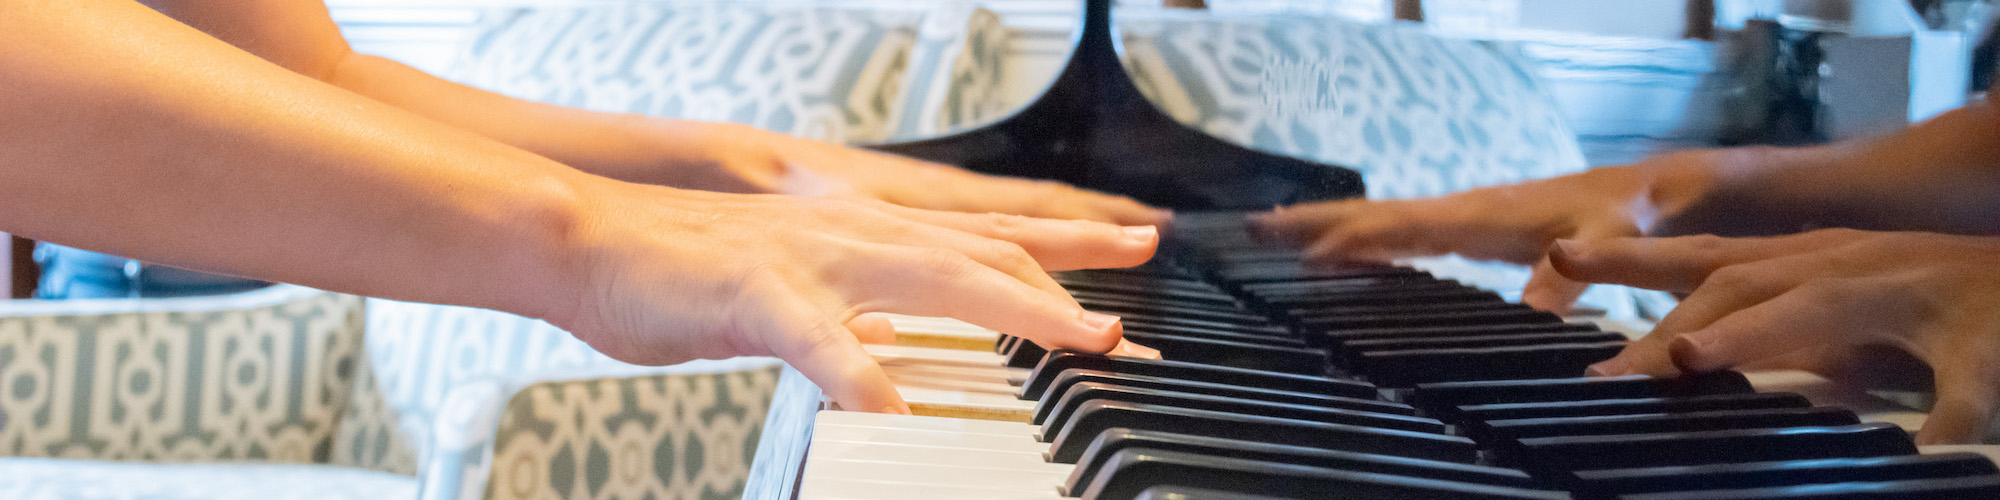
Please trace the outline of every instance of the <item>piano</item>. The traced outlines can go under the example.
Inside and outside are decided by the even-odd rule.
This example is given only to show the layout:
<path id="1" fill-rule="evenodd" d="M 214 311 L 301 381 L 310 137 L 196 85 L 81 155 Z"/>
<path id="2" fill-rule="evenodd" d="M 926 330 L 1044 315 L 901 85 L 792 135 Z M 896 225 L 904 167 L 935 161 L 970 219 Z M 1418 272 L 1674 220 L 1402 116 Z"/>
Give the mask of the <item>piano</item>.
<path id="1" fill-rule="evenodd" d="M 745 499 L 1218 499 L 1985 499 L 2000 498 L 1994 447 L 1917 448 L 1906 429 L 1922 417 L 1879 400 L 1844 398 L 1821 382 L 1794 374 L 1713 373 L 1678 377 L 1584 377 L 1584 367 L 1617 353 L 1636 334 L 1503 301 L 1497 294 L 1408 267 L 1306 268 L 1295 251 L 1264 246 L 1248 234 L 1243 214 L 1269 205 L 1360 196 L 1360 179 L 1351 170 L 1244 149 L 1179 125 L 1145 101 L 1120 70 L 1112 48 L 1109 0 L 1087 0 L 1071 63 L 1041 99 L 1009 118 L 961 134 L 877 148 L 997 173 L 1060 179 L 1181 210 L 1159 257 L 1141 268 L 1062 272 L 1055 276 L 1086 308 L 1124 317 L 1127 338 L 1162 351 L 1162 361 L 1048 350 L 1020 339 L 945 319 L 897 317 L 898 345 L 870 347 L 917 414 L 887 415 L 836 410 L 796 371 L 782 376 L 745 493 Z M 1130 136 L 1172 139 L 1173 148 L 1148 148 Z"/>

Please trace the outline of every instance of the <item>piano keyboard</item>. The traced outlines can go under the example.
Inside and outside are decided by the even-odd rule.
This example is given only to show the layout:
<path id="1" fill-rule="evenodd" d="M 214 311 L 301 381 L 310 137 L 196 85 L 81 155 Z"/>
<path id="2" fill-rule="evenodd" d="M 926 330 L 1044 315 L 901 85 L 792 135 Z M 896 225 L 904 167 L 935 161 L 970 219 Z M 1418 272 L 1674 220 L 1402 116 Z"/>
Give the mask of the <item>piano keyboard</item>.
<path id="1" fill-rule="evenodd" d="M 1628 336 L 1503 301 L 1495 294 L 1407 268 L 1306 269 L 1292 253 L 1257 248 L 1228 217 L 1183 217 L 1176 228 L 1186 247 L 1142 269 L 1060 273 L 1058 279 L 1087 308 L 1124 317 L 1128 339 L 1162 351 L 1162 361 L 1043 350 L 1031 343 L 947 320 L 895 317 L 902 346 L 869 346 L 918 413 L 911 416 L 801 410 L 786 418 L 786 386 L 808 386 L 789 374 L 771 418 L 810 422 L 802 463 L 768 437 L 746 498 L 853 499 L 1554 499 L 2000 499 L 2000 471 L 1986 454 L 1962 451 L 1921 454 L 1903 427 L 1921 415 L 1814 404 L 1828 400 L 1823 388 L 1780 375 L 1752 377 L 1730 372 L 1665 379 L 1645 377 L 1583 378 L 1584 367 L 1619 352 Z M 798 431 L 773 424 L 766 434 Z M 1822 391 L 1784 392 L 1789 385 Z"/>

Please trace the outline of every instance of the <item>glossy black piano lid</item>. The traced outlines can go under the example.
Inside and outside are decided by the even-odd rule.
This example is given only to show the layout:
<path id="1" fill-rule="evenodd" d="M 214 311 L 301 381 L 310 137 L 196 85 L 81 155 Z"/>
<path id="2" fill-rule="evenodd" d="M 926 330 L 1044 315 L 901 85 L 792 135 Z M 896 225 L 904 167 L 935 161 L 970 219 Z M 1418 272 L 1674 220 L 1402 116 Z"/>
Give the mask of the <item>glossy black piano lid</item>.
<path id="1" fill-rule="evenodd" d="M 1123 69 L 1116 52 L 1110 17 L 1112 0 L 1085 0 L 1082 19 L 1070 60 L 1051 86 L 1036 100 L 1010 116 L 969 131 L 929 139 L 872 145 L 872 149 L 1003 175 L 1057 180 L 1096 190 L 1126 195 L 1152 205 L 1180 210 L 1225 209 L 1267 209 L 1276 205 L 1363 196 L 1361 175 L 1352 169 L 1250 150 L 1180 124 L 1147 100 Z"/>

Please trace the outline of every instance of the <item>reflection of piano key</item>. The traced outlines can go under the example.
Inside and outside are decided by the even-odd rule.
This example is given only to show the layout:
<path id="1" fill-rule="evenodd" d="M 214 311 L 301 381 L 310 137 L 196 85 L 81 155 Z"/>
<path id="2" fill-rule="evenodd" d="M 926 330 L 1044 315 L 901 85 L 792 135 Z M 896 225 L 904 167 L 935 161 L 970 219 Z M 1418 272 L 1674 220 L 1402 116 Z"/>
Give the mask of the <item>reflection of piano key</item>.
<path id="1" fill-rule="evenodd" d="M 1308 280 L 1349 287 L 1348 275 L 1322 270 L 1302 282 L 1275 281 L 1275 265 L 1258 263 L 1257 283 L 1200 284 L 1227 274 L 1156 264 L 1147 269 L 1062 274 L 1059 280 L 1133 312 L 1150 303 L 1187 305 L 1187 297 L 1231 289 L 1240 300 L 1203 300 L 1202 310 L 1268 314 L 1296 349 L 1322 349 L 1324 366 L 1305 374 L 1246 369 L 1230 359 L 1152 360 L 1038 351 L 1031 369 L 1002 367 L 1003 353 L 904 346 L 870 346 L 922 417 L 820 411 L 800 487 L 805 498 L 1130 498 L 1152 488 L 1187 488 L 1280 498 L 1311 498 L 1313 489 L 1287 490 L 1274 484 L 1336 488 L 1353 498 L 1400 494 L 1415 498 L 1613 498 L 1614 494 L 1677 495 L 1688 490 L 1741 490 L 1726 498 L 1795 498 L 1806 485 L 1818 492 L 1878 489 L 1913 499 L 2000 493 L 1992 463 L 1977 455 L 1918 455 L 1907 434 L 1893 425 L 1859 423 L 1891 416 L 1871 407 L 1813 407 L 1826 393 L 1793 377 L 1723 373 L 1676 378 L 1579 378 L 1585 360 L 1528 366 L 1484 362 L 1495 373 L 1473 382 L 1420 383 L 1400 373 L 1409 366 L 1376 366 L 1367 352 L 1441 351 L 1474 358 L 1487 355 L 1461 346 L 1495 338 L 1501 345 L 1615 344 L 1620 337 L 1584 323 L 1514 318 L 1506 324 L 1348 330 L 1320 335 L 1297 327 L 1281 311 L 1311 308 Z M 1208 340 L 1219 334 L 1277 336 L 1275 332 L 1226 330 L 1255 322 L 1238 318 L 1207 328 L 1154 328 L 1149 335 Z M 1412 279 L 1418 272 L 1366 268 L 1354 275 L 1388 277 L 1429 290 L 1446 280 Z M 1127 316 L 1132 325 L 1175 325 L 1171 306 Z M 891 323 L 951 331 L 946 321 L 894 318 Z M 1173 291 L 1155 293 L 1142 286 L 1149 276 L 1165 276 Z M 990 334 L 963 344 L 1024 348 Z M 1260 290 L 1285 290 L 1283 298 L 1259 297 Z M 1009 421 L 974 421 L 935 415 L 968 416 Z M 1397 295 L 1395 286 L 1376 284 L 1374 290 Z M 1572 378 L 1518 379 L 1543 373 Z M 1759 388 L 1799 391 L 1805 394 L 1757 392 Z M 1117 286 L 1090 288 L 1100 278 Z"/>

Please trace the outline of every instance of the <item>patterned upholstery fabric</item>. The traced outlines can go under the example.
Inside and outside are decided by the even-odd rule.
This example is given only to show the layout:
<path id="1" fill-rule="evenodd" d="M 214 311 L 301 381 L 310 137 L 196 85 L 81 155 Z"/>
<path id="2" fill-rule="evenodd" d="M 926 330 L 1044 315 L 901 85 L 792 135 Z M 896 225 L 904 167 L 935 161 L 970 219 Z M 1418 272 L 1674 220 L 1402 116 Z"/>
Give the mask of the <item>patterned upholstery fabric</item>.
<path id="1" fill-rule="evenodd" d="M 668 420 L 648 420 L 646 425 L 621 427 L 598 419 L 551 420 L 564 427 L 535 427 L 536 432 L 555 432 L 563 436 L 629 436 L 642 427 L 658 435 L 696 431 L 712 449 L 733 438 L 739 447 L 751 446 L 763 418 L 764 402 L 770 395 L 770 382 L 754 382 L 756 374 L 771 372 L 775 359 L 757 358 L 694 362 L 668 367 L 640 367 L 610 359 L 559 328 L 542 321 L 484 309 L 368 299 L 365 373 L 336 438 L 332 463 L 403 473 L 420 473 L 425 485 L 423 499 L 471 498 L 514 491 L 571 491 L 565 484 L 586 484 L 582 466 L 564 469 L 533 467 L 536 479 L 523 487 L 517 471 L 501 470 L 508 482 L 489 492 L 486 483 L 495 466 L 519 467 L 523 451 L 495 455 L 496 436 L 509 440 L 502 418 L 522 403 L 523 390 L 542 382 L 615 377 L 665 377 L 659 393 L 636 389 L 647 382 L 608 381 L 635 387 L 622 393 L 660 405 L 673 404 L 686 413 L 671 415 L 672 427 L 657 427 Z M 701 484 L 721 491 L 742 483 L 746 466 L 704 466 L 682 463 L 685 483 L 660 483 L 667 490 Z M 631 463 L 635 456 L 620 453 L 610 463 L 618 468 L 651 466 Z M 741 434 L 701 429 L 747 429 Z M 510 457 L 517 462 L 494 462 L 495 457 Z M 557 454 L 532 455 L 553 461 Z M 543 443 L 559 437 L 542 435 Z M 604 439 L 603 445 L 624 444 Z"/>
<path id="2" fill-rule="evenodd" d="M 1359 24 L 1328 16 L 1290 15 L 1219 15 L 1203 17 L 1145 9 L 1120 10 L 1127 66 L 1146 94 L 1175 117 L 1208 133 L 1267 151 L 1351 166 L 1363 172 L 1371 198 L 1391 198 L 1436 195 L 1475 187 L 1580 171 L 1586 167 L 1572 132 L 1530 70 L 1507 49 L 1480 42 L 1439 37 L 1409 26 Z"/>
<path id="3" fill-rule="evenodd" d="M 348 396 L 362 337 L 362 300 L 356 297 L 285 286 L 233 295 L 178 299 L 50 301 L 0 301 L 0 401 L 0 456 L 180 462 L 235 460 L 299 463 L 323 461 L 331 450 L 336 418 Z"/>
<path id="4" fill-rule="evenodd" d="M 713 121 L 736 122 L 810 138 L 835 141 L 875 141 L 889 136 L 921 10 L 856 10 L 747 3 L 656 1 L 571 8 L 547 7 L 524 8 L 491 14 L 467 53 L 447 76 L 460 82 L 527 99 L 591 109 Z"/>
<path id="5" fill-rule="evenodd" d="M 299 465 L 244 463 L 179 463 L 171 464 L 20 458 L 0 458 L 0 498 L 15 500 L 266 500 L 290 498 L 322 500 L 383 500 L 416 498 L 418 485 L 414 478 L 380 472 L 319 465 Z"/>
<path id="6" fill-rule="evenodd" d="M 756 369 L 717 374 L 657 375 L 541 383 L 523 390 L 510 401 L 499 423 L 494 454 L 495 481 L 488 485 L 487 499 L 571 498 L 739 498 L 777 378 L 776 365 Z"/>

